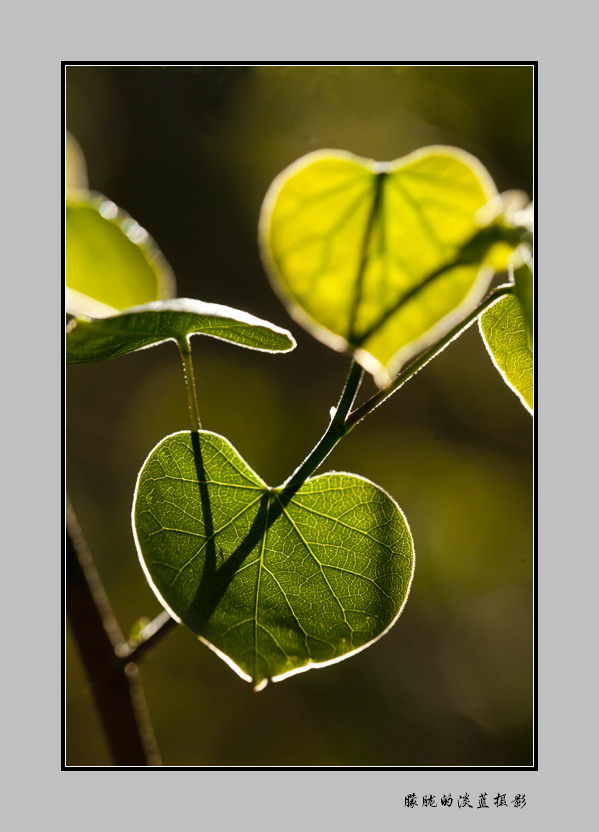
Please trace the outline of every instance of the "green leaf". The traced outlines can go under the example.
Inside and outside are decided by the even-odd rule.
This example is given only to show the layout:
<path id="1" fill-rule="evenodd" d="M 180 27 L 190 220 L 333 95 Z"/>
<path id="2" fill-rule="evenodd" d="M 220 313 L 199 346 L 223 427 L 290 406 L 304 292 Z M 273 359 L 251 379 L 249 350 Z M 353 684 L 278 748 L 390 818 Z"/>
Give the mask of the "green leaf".
<path id="1" fill-rule="evenodd" d="M 73 315 L 99 318 L 114 314 L 124 309 L 175 295 L 175 281 L 169 266 L 156 245 L 144 229 L 109 200 L 97 194 L 80 194 L 67 199 L 65 219 L 66 241 L 66 312 Z"/>
<path id="2" fill-rule="evenodd" d="M 276 177 L 262 205 L 259 233 L 263 262 L 271 280 L 293 317 L 323 342 L 336 349 L 352 351 L 359 362 L 383 385 L 409 360 L 443 336 L 479 302 L 496 270 L 507 269 L 507 258 L 514 249 L 514 232 L 497 224 L 482 229 L 476 214 L 492 199 L 498 198 L 496 188 L 486 169 L 473 156 L 454 148 L 430 147 L 390 163 L 380 163 L 339 151 L 320 151 L 304 157 Z"/>
<path id="3" fill-rule="evenodd" d="M 341 660 L 371 644 L 394 623 L 407 597 L 413 572 L 413 548 L 409 528 L 398 506 L 383 490 L 365 479 L 345 473 L 328 473 L 308 480 L 294 493 L 269 488 L 242 459 L 226 439 L 212 432 L 176 433 L 164 439 L 150 454 L 138 477 L 133 510 L 134 532 L 142 566 L 156 595 L 173 617 L 187 626 L 243 678 L 260 688 L 270 679 L 279 680 L 294 673 Z"/>
<path id="4" fill-rule="evenodd" d="M 287 331 L 242 311 L 218 304 L 211 304 L 191 299 L 180 298 L 166 301 L 161 301 L 133 308 L 120 315 L 91 321 L 75 320 L 69 325 L 66 337 L 66 364 L 77 364 L 108 359 L 171 340 L 184 343 L 193 334 L 201 334 L 232 342 L 240 346 L 267 352 L 288 352 L 297 345 L 291 334 Z"/>
<path id="5" fill-rule="evenodd" d="M 534 276 L 532 268 L 532 264 L 530 260 L 525 260 L 522 264 L 514 268 L 513 272 L 515 288 L 515 293 L 520 303 L 526 324 L 532 337 L 534 330 Z"/>
<path id="6" fill-rule="evenodd" d="M 514 294 L 501 299 L 480 316 L 479 325 L 484 341 L 495 365 L 506 382 L 518 396 L 526 408 L 533 413 L 534 373 L 533 346 L 532 330 L 528 327 L 524 310 L 518 296 Z"/>

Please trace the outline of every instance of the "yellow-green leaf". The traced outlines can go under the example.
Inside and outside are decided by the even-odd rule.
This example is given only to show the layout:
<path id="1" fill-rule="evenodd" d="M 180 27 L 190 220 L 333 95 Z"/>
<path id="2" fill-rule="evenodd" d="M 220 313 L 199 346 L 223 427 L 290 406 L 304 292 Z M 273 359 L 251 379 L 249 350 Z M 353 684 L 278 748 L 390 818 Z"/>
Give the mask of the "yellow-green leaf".
<path id="1" fill-rule="evenodd" d="M 339 151 L 319 151 L 302 158 L 277 177 L 266 196 L 261 213 L 259 234 L 264 266 L 291 314 L 314 335 L 334 349 L 352 351 L 360 363 L 382 384 L 398 372 L 407 361 L 440 338 L 477 305 L 496 270 L 505 268 L 514 246 L 503 241 L 497 225 L 482 229 L 476 214 L 498 194 L 492 179 L 480 162 L 463 151 L 445 147 L 429 147 L 392 162 L 380 163 Z"/>
<path id="2" fill-rule="evenodd" d="M 481 315 L 479 324 L 482 336 L 493 361 L 503 378 L 529 411 L 533 413 L 534 373 L 533 346 L 533 333 L 527 322 L 527 318 L 517 293 L 501 299 Z"/>
<path id="3" fill-rule="evenodd" d="M 513 268 L 514 284 L 515 293 L 520 303 L 526 324 L 532 337 L 534 330 L 534 277 L 532 265 L 532 259 L 525 259 L 522 263 Z"/>
<path id="4" fill-rule="evenodd" d="M 106 198 L 97 194 L 80 193 L 76 198 L 67 198 L 65 222 L 66 230 L 66 312 L 73 315 L 100 318 L 115 314 L 128 308 L 171 297 L 175 294 L 175 282 L 170 267 L 156 245 L 145 230 L 127 214 Z"/>

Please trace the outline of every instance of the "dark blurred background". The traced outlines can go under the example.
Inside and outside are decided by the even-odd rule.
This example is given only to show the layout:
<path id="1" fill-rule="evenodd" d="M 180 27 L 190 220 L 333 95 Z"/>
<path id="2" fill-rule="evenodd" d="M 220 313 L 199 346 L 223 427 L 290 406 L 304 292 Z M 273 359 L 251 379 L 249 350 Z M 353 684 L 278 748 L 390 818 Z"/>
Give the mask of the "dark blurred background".
<path id="1" fill-rule="evenodd" d="M 342 442 L 320 470 L 347 470 L 375 481 L 395 498 L 407 516 L 415 541 L 416 573 L 407 606 L 392 630 L 373 646 L 345 662 L 300 674 L 257 694 L 208 649 L 180 627 L 141 665 L 147 699 L 165 766 L 528 766 L 533 764 L 533 421 L 492 365 L 476 327 L 472 327 Z M 379 160 L 392 160 L 427 144 L 448 144 L 466 149 L 486 164 L 500 191 L 517 187 L 533 194 L 533 69 L 530 65 L 404 66 L 132 66 L 72 65 L 66 68 L 66 124 L 86 155 L 89 185 L 123 207 L 153 236 L 175 272 L 179 295 L 239 307 L 293 331 L 299 346 L 292 354 L 271 357 L 198 336 L 192 341 L 202 427 L 226 435 L 246 460 L 270 485 L 280 484 L 320 438 L 343 384 L 349 361 L 316 342 L 290 319 L 272 291 L 260 263 L 256 235 L 259 206 L 272 179 L 299 156 L 319 148 L 339 148 Z M 131 529 L 131 504 L 137 474 L 150 450 L 166 435 L 189 427 L 185 385 L 176 346 L 168 344 L 110 361 L 66 368 L 66 486 L 122 628 L 127 633 L 141 616 L 154 617 L 161 609 L 139 566 Z M 69 635 L 66 645 L 66 765 L 111 765 L 77 654 Z M 363 398 L 375 389 L 366 381 Z"/>

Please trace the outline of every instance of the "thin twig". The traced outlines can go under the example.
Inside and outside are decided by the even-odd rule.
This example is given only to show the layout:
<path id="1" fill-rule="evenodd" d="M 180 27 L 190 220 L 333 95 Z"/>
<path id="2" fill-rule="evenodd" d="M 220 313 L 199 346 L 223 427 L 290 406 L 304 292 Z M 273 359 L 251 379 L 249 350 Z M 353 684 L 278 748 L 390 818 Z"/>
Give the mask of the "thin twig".
<path id="1" fill-rule="evenodd" d="M 364 370 L 357 362 L 353 361 L 350 368 L 343 391 L 340 398 L 338 406 L 331 411 L 331 421 L 326 431 L 317 444 L 305 460 L 278 490 L 290 492 L 301 486 L 306 479 L 320 466 L 346 432 L 344 425 L 348 414 L 354 402 L 364 375 Z"/>
<path id="2" fill-rule="evenodd" d="M 188 396 L 191 423 L 193 432 L 198 432 L 201 428 L 194 375 L 190 344 L 187 338 L 177 339 L 177 343 L 182 360 L 185 379 Z"/>
<path id="3" fill-rule="evenodd" d="M 345 433 L 349 432 L 364 418 L 400 388 L 433 358 L 446 348 L 449 344 L 469 328 L 482 313 L 501 298 L 513 292 L 513 284 L 509 283 L 498 287 L 470 313 L 435 344 L 424 352 L 420 356 L 367 401 L 349 415 L 344 424 Z"/>
<path id="4" fill-rule="evenodd" d="M 146 708 L 142 685 L 137 665 L 132 662 L 122 663 L 117 654 L 124 641 L 73 509 L 66 497 L 66 599 L 67 617 L 81 657 L 115 765 L 132 767 L 143 766 L 162 766 L 161 759 Z"/>
<path id="5" fill-rule="evenodd" d="M 342 438 L 348 434 L 357 424 L 411 378 L 427 363 L 467 329 L 484 311 L 502 297 L 513 292 L 513 284 L 509 283 L 498 287 L 444 337 L 426 351 L 394 378 L 391 382 L 354 411 L 350 413 L 365 371 L 353 360 L 337 409 L 332 410 L 332 418 L 327 429 L 319 441 L 307 457 L 282 486 L 276 490 L 290 492 L 300 487 L 306 479 L 314 473 Z"/>
<path id="6" fill-rule="evenodd" d="M 170 616 L 168 612 L 163 611 L 153 620 L 144 627 L 136 638 L 121 645 L 116 649 L 117 654 L 120 660 L 125 662 L 132 661 L 138 662 L 143 657 L 152 649 L 172 630 L 177 626 L 177 622 Z"/>

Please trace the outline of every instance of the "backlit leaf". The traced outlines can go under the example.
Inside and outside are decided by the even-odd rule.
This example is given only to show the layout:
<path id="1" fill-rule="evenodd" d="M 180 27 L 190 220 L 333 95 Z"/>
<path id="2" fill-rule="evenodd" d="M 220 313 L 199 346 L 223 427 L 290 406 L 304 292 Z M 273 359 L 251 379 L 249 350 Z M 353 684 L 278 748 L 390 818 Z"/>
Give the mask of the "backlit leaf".
<path id="1" fill-rule="evenodd" d="M 482 228 L 477 215 L 489 201 L 498 197 L 492 178 L 478 160 L 461 150 L 431 146 L 389 163 L 376 162 L 339 151 L 318 151 L 299 160 L 276 178 L 266 196 L 261 213 L 259 233 L 263 262 L 272 282 L 293 316 L 315 336 L 335 349 L 351 351 L 380 384 L 386 383 L 407 361 L 439 339 L 474 308 L 486 290 L 495 270 L 507 269 L 507 259 L 514 249 L 510 235 L 498 222 Z"/>
<path id="2" fill-rule="evenodd" d="M 107 359 L 172 340 L 179 342 L 187 341 L 191 335 L 201 334 L 232 342 L 240 346 L 267 352 L 288 352 L 297 345 L 289 332 L 240 310 L 217 304 L 211 304 L 192 299 L 180 298 L 166 301 L 160 301 L 127 310 L 119 315 L 91 321 L 79 320 L 72 321 L 68 328 L 66 339 L 66 364 L 78 364 Z"/>
<path id="3" fill-rule="evenodd" d="M 533 413 L 534 371 L 533 346 L 533 334 L 527 323 L 525 312 L 517 294 L 513 294 L 502 298 L 480 316 L 479 325 L 484 341 L 495 365 L 506 382 L 514 391 L 528 410 Z"/>
<path id="4" fill-rule="evenodd" d="M 515 293 L 521 305 L 526 324 L 532 336 L 534 332 L 534 276 L 532 266 L 532 260 L 527 260 L 513 269 Z"/>
<path id="5" fill-rule="evenodd" d="M 409 528 L 398 506 L 383 490 L 365 479 L 345 473 L 328 473 L 308 480 L 293 494 L 270 488 L 252 471 L 227 440 L 217 434 L 180 432 L 164 439 L 147 458 L 138 478 L 133 511 L 134 532 L 141 563 L 156 595 L 173 617 L 187 626 L 239 674 L 260 689 L 270 678 L 277 680 L 311 667 L 339 661 L 369 645 L 386 631 L 399 615 L 408 594 L 413 570 L 413 548 Z"/>
<path id="6" fill-rule="evenodd" d="M 75 316 L 104 317 L 131 307 L 170 297 L 175 294 L 175 281 L 169 266 L 156 245 L 144 229 L 109 200 L 97 194 L 80 193 L 76 198 L 68 198 L 65 211 L 66 249 L 65 265 L 66 271 L 66 312 Z"/>

